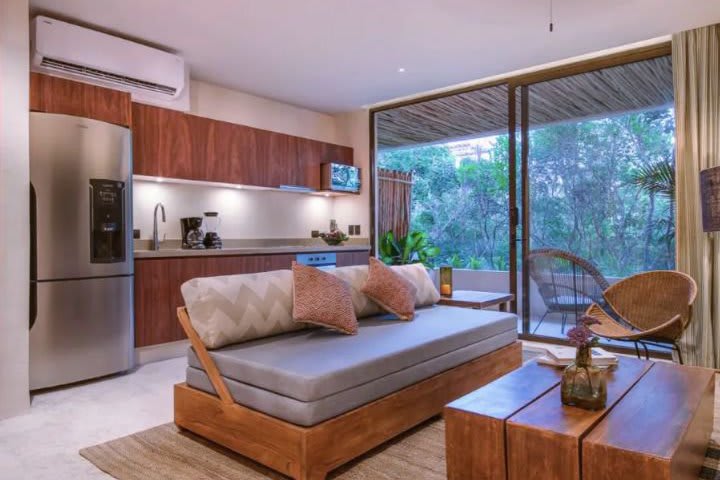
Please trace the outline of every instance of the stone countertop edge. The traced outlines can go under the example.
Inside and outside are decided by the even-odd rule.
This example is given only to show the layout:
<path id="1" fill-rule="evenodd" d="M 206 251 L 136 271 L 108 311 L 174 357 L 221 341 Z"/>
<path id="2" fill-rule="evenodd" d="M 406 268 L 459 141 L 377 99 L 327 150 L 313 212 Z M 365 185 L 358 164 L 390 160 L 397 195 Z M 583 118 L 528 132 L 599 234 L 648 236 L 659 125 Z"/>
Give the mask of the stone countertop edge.
<path id="1" fill-rule="evenodd" d="M 370 245 L 354 245 L 333 246 L 286 246 L 264 247 L 248 247 L 198 250 L 184 249 L 173 249 L 169 248 L 157 250 L 134 250 L 134 259 L 153 258 L 188 257 L 209 256 L 229 256 L 271 254 L 306 253 L 361 251 L 370 251 Z"/>

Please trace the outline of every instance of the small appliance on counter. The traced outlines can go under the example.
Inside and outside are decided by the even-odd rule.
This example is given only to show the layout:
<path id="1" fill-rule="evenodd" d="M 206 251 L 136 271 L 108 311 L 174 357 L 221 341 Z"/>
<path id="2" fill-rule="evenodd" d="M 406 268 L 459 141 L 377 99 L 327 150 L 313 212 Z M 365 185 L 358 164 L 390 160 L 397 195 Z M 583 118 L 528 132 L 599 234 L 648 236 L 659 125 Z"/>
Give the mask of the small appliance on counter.
<path id="1" fill-rule="evenodd" d="M 180 219 L 182 236 L 182 249 L 205 249 L 203 231 L 201 230 L 203 219 L 202 217 L 188 217 Z"/>
<path id="2" fill-rule="evenodd" d="M 204 246 L 208 249 L 222 249 L 222 241 L 217 232 L 221 223 L 218 212 L 204 212 L 205 219 L 206 233 L 204 239 Z"/>
<path id="3" fill-rule="evenodd" d="M 359 193 L 361 188 L 361 169 L 350 165 L 334 163 L 325 163 L 321 165 L 321 190 L 326 191 L 344 192 L 355 193 Z"/>

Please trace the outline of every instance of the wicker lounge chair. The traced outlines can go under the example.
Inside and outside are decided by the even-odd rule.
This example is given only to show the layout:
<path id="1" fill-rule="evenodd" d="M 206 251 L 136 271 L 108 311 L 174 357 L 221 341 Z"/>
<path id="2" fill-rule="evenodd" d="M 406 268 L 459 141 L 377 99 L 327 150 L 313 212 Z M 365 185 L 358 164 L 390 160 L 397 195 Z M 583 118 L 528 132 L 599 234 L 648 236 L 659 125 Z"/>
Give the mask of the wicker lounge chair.
<path id="1" fill-rule="evenodd" d="M 609 287 L 609 283 L 596 267 L 586 260 L 566 251 L 550 248 L 533 250 L 528 256 L 529 272 L 530 276 L 536 284 L 545 305 L 546 311 L 532 332 L 535 333 L 547 316 L 553 314 L 562 314 L 562 324 L 561 329 L 564 334 L 568 316 L 573 315 L 576 320 L 584 313 L 589 306 L 595 303 L 604 305 L 603 292 Z"/>
<path id="2" fill-rule="evenodd" d="M 650 271 L 631 276 L 613 285 L 603 293 L 607 304 L 605 308 L 595 304 L 591 305 L 586 313 L 601 322 L 590 329 L 599 336 L 614 340 L 634 342 L 639 357 L 638 343 L 644 347 L 646 359 L 650 357 L 646 345 L 660 346 L 670 348 L 678 353 L 678 360 L 682 365 L 683 359 L 677 342 L 690 321 L 692 305 L 696 297 L 697 289 L 695 281 L 688 275 L 675 271 Z M 616 314 L 627 326 L 614 319 L 612 314 Z"/>

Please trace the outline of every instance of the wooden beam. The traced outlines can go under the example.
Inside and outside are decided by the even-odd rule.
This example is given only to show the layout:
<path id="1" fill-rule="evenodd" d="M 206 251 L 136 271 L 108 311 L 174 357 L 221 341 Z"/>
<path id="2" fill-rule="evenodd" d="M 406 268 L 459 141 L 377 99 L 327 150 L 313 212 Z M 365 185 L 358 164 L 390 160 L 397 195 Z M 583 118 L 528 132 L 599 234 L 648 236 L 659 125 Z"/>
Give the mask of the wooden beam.
<path id="1" fill-rule="evenodd" d="M 189 316 L 185 307 L 179 307 L 177 310 L 178 319 L 183 329 L 190 340 L 192 346 L 211 383 L 222 403 L 227 404 L 233 404 L 234 401 L 215 363 L 210 356 L 207 349 L 192 325 Z"/>

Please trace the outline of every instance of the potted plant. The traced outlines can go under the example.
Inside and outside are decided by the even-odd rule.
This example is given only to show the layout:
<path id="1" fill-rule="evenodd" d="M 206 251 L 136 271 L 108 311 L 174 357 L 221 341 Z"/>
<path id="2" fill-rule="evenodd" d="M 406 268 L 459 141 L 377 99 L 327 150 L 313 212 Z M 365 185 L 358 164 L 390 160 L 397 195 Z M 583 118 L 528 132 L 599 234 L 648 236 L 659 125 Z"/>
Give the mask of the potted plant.
<path id="1" fill-rule="evenodd" d="M 440 254 L 440 249 L 432 244 L 428 239 L 427 234 L 423 232 L 415 231 L 410 232 L 406 236 L 396 239 L 393 233 L 390 231 L 380 238 L 379 247 L 379 255 L 381 260 L 388 265 L 401 265 L 415 263 L 421 263 L 427 267 L 432 267 L 432 259 Z"/>
<path id="2" fill-rule="evenodd" d="M 349 238 L 344 232 L 339 229 L 333 229 L 328 232 L 324 232 L 319 235 L 321 239 L 325 241 L 325 243 L 331 246 L 335 246 L 340 245 L 344 242 L 348 240 Z"/>

